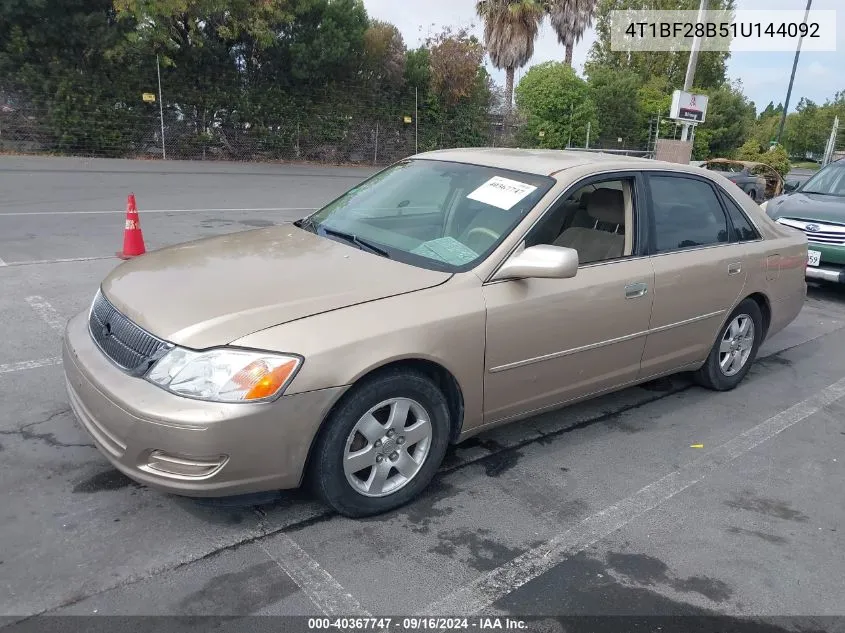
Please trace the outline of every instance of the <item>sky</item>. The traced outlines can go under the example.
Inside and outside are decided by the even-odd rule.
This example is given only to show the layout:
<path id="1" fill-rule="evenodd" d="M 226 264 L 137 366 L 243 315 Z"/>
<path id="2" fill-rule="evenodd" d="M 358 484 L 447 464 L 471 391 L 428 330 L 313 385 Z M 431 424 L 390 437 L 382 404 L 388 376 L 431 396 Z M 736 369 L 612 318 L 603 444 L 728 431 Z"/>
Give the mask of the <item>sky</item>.
<path id="1" fill-rule="evenodd" d="M 409 48 L 419 46 L 428 35 L 440 31 L 443 26 L 466 27 L 474 25 L 473 32 L 483 39 L 479 20 L 475 14 L 475 0 L 424 0 L 420 2 L 405 0 L 363 0 L 368 12 L 371 17 L 391 22 L 399 28 Z M 845 0 L 813 0 L 812 9 L 837 9 L 837 52 L 802 52 L 799 62 L 789 110 L 793 110 L 802 96 L 821 104 L 838 91 L 845 91 Z M 728 62 L 728 79 L 742 81 L 745 93 L 761 111 L 769 102 L 782 103 L 785 98 L 795 52 L 741 52 L 732 54 Z M 528 66 L 517 73 L 517 79 L 533 64 L 549 61 L 563 61 L 564 52 L 551 28 L 545 22 L 535 46 L 535 54 Z M 742 10 L 805 10 L 805 0 L 736 0 L 736 8 Z M 595 32 L 591 28 L 574 50 L 573 65 L 581 75 L 590 46 L 595 40 Z M 495 80 L 500 84 L 504 84 L 504 73 L 491 68 Z"/>

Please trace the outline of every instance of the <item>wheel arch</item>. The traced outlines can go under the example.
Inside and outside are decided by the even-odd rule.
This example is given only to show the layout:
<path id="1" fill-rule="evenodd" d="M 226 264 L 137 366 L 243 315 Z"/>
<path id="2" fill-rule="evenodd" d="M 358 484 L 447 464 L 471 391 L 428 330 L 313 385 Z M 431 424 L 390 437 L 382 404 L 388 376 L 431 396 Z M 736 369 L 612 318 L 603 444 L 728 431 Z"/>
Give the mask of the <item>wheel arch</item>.
<path id="1" fill-rule="evenodd" d="M 314 448 L 317 442 L 337 408 L 346 400 L 356 387 L 364 381 L 372 379 L 383 373 L 399 370 L 407 370 L 416 371 L 427 376 L 440 388 L 447 400 L 450 416 L 450 442 L 456 442 L 463 426 L 464 412 L 464 400 L 462 388 L 452 372 L 443 365 L 435 360 L 415 356 L 411 357 L 393 359 L 377 366 L 364 371 L 355 378 L 348 387 L 327 411 L 311 441 L 303 472 L 303 480 L 309 471 Z"/>
<path id="2" fill-rule="evenodd" d="M 762 341 L 766 340 L 771 323 L 772 312 L 769 298 L 763 292 L 754 292 L 745 297 L 743 300 L 749 299 L 755 301 L 760 309 L 763 319 L 763 332 Z"/>

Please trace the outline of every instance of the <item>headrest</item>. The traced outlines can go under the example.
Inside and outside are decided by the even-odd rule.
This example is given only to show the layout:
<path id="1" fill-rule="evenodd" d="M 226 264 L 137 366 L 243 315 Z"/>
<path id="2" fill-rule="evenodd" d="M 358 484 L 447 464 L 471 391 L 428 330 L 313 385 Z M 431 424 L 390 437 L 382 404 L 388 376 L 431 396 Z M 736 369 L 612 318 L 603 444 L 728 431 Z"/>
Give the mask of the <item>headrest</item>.
<path id="1" fill-rule="evenodd" d="M 592 192 L 588 200 L 587 207 L 588 214 L 594 219 L 604 223 L 616 225 L 625 225 L 625 220 L 624 197 L 622 191 L 613 189 L 602 188 Z"/>

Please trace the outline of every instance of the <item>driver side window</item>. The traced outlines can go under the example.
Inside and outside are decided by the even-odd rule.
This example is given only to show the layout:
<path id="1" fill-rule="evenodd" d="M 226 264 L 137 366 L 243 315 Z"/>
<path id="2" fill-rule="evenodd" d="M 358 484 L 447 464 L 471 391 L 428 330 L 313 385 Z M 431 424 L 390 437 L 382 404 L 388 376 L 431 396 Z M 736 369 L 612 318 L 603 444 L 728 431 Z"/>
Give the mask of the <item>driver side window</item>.
<path id="1" fill-rule="evenodd" d="M 545 244 L 574 248 L 578 252 L 580 265 L 602 262 L 628 256 L 633 252 L 633 179 L 609 179 L 602 181 L 595 181 L 577 190 L 556 203 L 530 232 L 526 239 L 526 247 Z"/>

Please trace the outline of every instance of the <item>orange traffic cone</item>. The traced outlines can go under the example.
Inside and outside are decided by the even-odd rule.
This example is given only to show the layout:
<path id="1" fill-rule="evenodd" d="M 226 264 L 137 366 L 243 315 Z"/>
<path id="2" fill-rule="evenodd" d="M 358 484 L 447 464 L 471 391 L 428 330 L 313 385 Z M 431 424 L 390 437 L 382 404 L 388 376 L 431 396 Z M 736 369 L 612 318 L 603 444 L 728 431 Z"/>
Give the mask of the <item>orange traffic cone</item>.
<path id="1" fill-rule="evenodd" d="M 127 202 L 126 219 L 125 223 L 123 251 L 118 253 L 117 256 L 122 259 L 129 259 L 136 256 L 143 255 L 146 251 L 142 232 L 140 227 L 140 223 L 134 194 L 130 193 Z"/>

